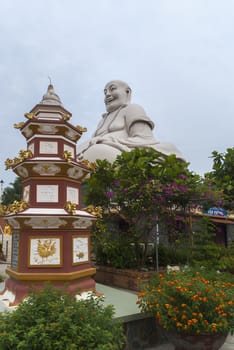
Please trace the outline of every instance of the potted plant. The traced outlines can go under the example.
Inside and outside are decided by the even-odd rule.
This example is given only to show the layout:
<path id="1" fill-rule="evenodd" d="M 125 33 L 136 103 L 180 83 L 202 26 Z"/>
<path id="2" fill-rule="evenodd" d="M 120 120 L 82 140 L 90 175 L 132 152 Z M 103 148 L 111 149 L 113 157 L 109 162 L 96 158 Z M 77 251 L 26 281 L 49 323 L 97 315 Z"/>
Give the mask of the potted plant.
<path id="1" fill-rule="evenodd" d="M 220 348 L 224 342 L 229 332 L 233 333 L 234 329 L 234 303 L 233 299 L 234 281 L 234 276 L 230 274 L 217 273 L 203 269 L 196 271 L 190 269 L 182 271 L 175 271 L 167 273 L 155 275 L 139 294 L 138 303 L 142 312 L 149 312 L 155 315 L 158 324 L 164 328 L 170 340 L 175 346 L 175 350 L 191 350 L 196 349 L 203 350 L 216 350 Z"/>

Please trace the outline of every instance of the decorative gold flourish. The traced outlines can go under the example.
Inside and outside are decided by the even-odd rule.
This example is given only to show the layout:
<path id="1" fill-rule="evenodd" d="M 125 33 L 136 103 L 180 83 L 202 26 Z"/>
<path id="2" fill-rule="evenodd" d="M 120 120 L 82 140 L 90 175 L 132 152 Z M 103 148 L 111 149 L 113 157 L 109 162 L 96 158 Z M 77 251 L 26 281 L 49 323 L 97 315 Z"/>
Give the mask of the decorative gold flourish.
<path id="1" fill-rule="evenodd" d="M 64 208 L 65 208 L 66 211 L 72 215 L 75 215 L 76 213 L 76 203 L 69 201 L 67 201 Z"/>
<path id="2" fill-rule="evenodd" d="M 4 228 L 4 234 L 7 235 L 11 235 L 11 229 L 10 225 L 6 225 Z"/>
<path id="3" fill-rule="evenodd" d="M 84 258 L 84 253 L 83 252 L 79 252 L 79 253 L 75 255 L 80 259 Z"/>
<path id="4" fill-rule="evenodd" d="M 23 160 L 28 159 L 26 158 L 31 158 L 33 155 L 31 150 L 20 150 L 19 153 L 20 158 Z"/>
<path id="5" fill-rule="evenodd" d="M 39 256 L 43 258 L 48 258 L 50 256 L 54 255 L 56 252 L 56 246 L 55 248 L 56 243 L 54 240 L 54 243 L 51 239 L 47 239 L 43 244 L 40 239 L 38 240 L 37 251 Z"/>
<path id="6" fill-rule="evenodd" d="M 33 113 L 25 113 L 24 116 L 28 119 L 33 119 L 35 116 L 35 114 Z"/>
<path id="7" fill-rule="evenodd" d="M 77 125 L 76 128 L 79 132 L 84 133 L 82 132 L 87 132 L 87 128 L 86 127 L 82 127 L 79 125 Z"/>
<path id="8" fill-rule="evenodd" d="M 7 158 L 5 162 L 5 169 L 7 170 L 11 168 L 14 164 L 14 161 L 12 159 L 8 158 Z"/>
<path id="9" fill-rule="evenodd" d="M 72 155 L 70 151 L 66 150 L 63 152 L 63 157 L 69 164 L 72 160 Z"/>
<path id="10" fill-rule="evenodd" d="M 33 156 L 31 150 L 20 150 L 19 153 L 19 157 L 14 157 L 16 158 L 12 159 L 7 158 L 5 162 L 5 166 L 6 170 L 7 170 L 11 168 L 19 163 L 24 161 L 25 159 L 30 158 Z"/>
<path id="11" fill-rule="evenodd" d="M 102 213 L 103 211 L 101 207 L 99 206 L 94 207 L 93 205 L 90 205 L 82 209 L 83 210 L 88 212 L 89 213 L 98 217 L 102 217 Z"/>
<path id="12" fill-rule="evenodd" d="M 96 163 L 94 162 L 89 162 L 89 161 L 84 159 L 84 160 L 81 161 L 80 164 L 85 166 L 91 170 L 95 170 L 96 168 Z"/>
<path id="13" fill-rule="evenodd" d="M 5 206 L 1 204 L 0 205 L 0 216 L 4 215 L 5 214 L 6 206 Z"/>
<path id="14" fill-rule="evenodd" d="M 14 128 L 18 129 L 22 128 L 25 124 L 25 122 L 21 122 L 17 123 L 17 125 L 15 122 L 14 126 L 13 124 Z"/>
<path id="15" fill-rule="evenodd" d="M 64 114 L 62 117 L 63 120 L 66 121 L 70 119 L 71 117 L 72 116 L 68 114 Z"/>
<path id="16" fill-rule="evenodd" d="M 28 208 L 28 204 L 26 202 L 22 201 L 18 202 L 20 201 L 15 201 L 11 204 L 10 204 L 4 208 L 5 212 L 5 214 L 15 214 L 19 212 L 21 212 Z"/>

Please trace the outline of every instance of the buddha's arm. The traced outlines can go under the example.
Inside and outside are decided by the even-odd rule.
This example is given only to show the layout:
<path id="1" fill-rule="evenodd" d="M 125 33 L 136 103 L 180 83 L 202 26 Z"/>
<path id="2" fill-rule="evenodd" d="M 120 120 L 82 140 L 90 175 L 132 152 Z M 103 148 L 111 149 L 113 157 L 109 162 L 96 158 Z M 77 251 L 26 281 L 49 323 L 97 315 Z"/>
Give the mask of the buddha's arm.
<path id="1" fill-rule="evenodd" d="M 153 135 L 151 126 L 148 122 L 144 121 L 137 121 L 130 127 L 129 132 L 129 136 L 124 140 L 122 140 L 122 144 L 123 144 L 130 148 L 139 147 L 143 146 L 144 147 L 148 146 L 152 146 L 158 143 L 155 139 Z"/>
<path id="2" fill-rule="evenodd" d="M 153 137 L 152 128 L 150 124 L 148 122 L 144 121 L 137 121 L 133 123 L 129 130 L 129 136 L 130 138 L 135 137 L 140 137 L 144 138 L 144 137 L 148 138 L 149 137 Z"/>

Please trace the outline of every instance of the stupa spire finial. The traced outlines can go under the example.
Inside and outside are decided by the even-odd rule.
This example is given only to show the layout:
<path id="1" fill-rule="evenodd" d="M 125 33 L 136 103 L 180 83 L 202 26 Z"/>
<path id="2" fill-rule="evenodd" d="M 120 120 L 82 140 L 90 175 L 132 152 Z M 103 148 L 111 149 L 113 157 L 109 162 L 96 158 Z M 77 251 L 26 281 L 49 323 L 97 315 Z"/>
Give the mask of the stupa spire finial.
<path id="1" fill-rule="evenodd" d="M 43 95 L 42 102 L 41 100 L 40 104 L 47 104 L 58 105 L 62 105 L 61 101 L 58 95 L 55 93 L 54 88 L 52 84 L 51 78 L 48 76 L 49 81 L 50 83 L 47 90 L 47 93 Z"/>

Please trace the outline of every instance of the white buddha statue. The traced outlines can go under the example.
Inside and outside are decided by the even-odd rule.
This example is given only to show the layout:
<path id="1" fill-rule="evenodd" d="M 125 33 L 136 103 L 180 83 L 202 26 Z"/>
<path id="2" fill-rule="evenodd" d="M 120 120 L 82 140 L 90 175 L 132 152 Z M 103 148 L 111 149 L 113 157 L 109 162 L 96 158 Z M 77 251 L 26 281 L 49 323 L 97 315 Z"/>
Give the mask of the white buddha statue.
<path id="1" fill-rule="evenodd" d="M 102 117 L 93 136 L 90 141 L 80 145 L 77 150 L 78 156 L 78 160 L 86 159 L 92 162 L 96 161 L 98 159 L 106 159 L 112 163 L 122 151 L 130 151 L 137 147 L 150 147 L 166 155 L 175 154 L 177 158 L 183 159 L 183 157 L 179 150 L 174 145 L 167 143 L 162 143 L 154 138 L 152 131 L 154 127 L 154 124 L 146 114 L 143 108 L 139 105 L 130 103 L 131 97 L 131 89 L 124 81 L 114 80 L 106 84 L 104 91 L 105 96 L 104 100 L 106 107 L 106 112 Z"/>

